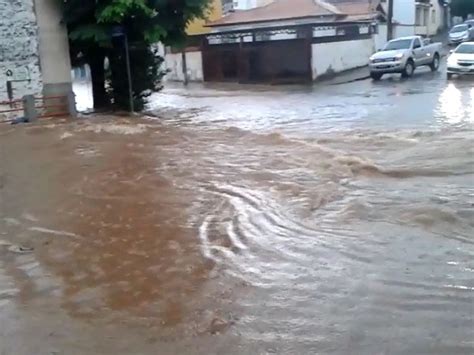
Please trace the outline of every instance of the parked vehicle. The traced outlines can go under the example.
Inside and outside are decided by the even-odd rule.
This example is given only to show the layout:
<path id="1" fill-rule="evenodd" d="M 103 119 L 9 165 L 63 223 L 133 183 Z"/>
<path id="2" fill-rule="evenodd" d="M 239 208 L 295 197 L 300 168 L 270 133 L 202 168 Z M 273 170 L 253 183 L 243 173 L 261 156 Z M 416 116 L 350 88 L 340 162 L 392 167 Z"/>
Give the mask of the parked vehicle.
<path id="1" fill-rule="evenodd" d="M 369 69 L 371 77 L 375 80 L 380 80 L 383 75 L 387 73 L 401 73 L 402 77 L 411 77 L 417 67 L 424 66 L 429 66 L 433 72 L 438 70 L 440 62 L 440 55 L 442 47 L 442 43 L 433 43 L 419 36 L 411 36 L 396 39 L 388 42 L 384 48 L 370 57 Z"/>
<path id="2" fill-rule="evenodd" d="M 469 26 L 471 26 L 471 29 L 474 29 L 474 19 L 469 19 L 471 20 L 467 20 L 463 23 L 466 24 Z"/>
<path id="3" fill-rule="evenodd" d="M 455 75 L 474 75 L 474 42 L 466 42 L 461 44 L 452 52 L 448 58 L 447 67 L 447 78 L 450 79 Z"/>
<path id="4" fill-rule="evenodd" d="M 450 45 L 457 45 L 463 42 L 465 42 L 474 39 L 474 30 L 471 24 L 464 23 L 464 24 L 457 25 L 452 28 L 449 33 L 449 36 L 448 41 Z"/>

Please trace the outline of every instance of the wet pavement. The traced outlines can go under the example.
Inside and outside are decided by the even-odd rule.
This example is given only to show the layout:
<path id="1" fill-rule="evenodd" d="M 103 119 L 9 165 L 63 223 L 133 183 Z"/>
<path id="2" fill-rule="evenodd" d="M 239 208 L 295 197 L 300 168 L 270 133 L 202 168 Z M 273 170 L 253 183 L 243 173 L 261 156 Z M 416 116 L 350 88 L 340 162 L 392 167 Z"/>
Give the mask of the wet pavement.
<path id="1" fill-rule="evenodd" d="M 464 354 L 474 354 L 474 81 L 464 79 L 447 82 L 443 74 L 422 71 L 409 81 L 392 76 L 376 84 L 368 80 L 336 85 L 323 84 L 312 87 L 266 87 L 223 85 L 192 85 L 187 89 L 171 84 L 154 98 L 147 118 L 96 117 L 74 121 L 52 121 L 20 126 L 0 126 L 0 134 L 0 354 Z"/>

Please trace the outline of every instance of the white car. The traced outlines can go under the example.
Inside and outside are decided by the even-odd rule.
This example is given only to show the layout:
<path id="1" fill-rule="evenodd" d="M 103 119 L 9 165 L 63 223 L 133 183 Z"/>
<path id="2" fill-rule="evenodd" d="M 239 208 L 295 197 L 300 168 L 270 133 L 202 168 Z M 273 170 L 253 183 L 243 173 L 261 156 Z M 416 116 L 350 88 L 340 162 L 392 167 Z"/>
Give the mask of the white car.
<path id="1" fill-rule="evenodd" d="M 451 79 L 453 75 L 474 75 L 474 42 L 466 42 L 461 44 L 452 52 L 448 58 L 447 65 L 447 78 Z"/>

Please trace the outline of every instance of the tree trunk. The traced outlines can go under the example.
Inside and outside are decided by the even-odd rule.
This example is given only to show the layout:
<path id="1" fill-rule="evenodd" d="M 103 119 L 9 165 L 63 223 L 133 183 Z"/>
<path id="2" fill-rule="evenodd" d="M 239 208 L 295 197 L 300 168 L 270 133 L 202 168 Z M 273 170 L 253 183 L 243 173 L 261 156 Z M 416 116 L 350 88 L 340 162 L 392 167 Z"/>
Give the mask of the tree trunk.
<path id="1" fill-rule="evenodd" d="M 111 78 L 111 87 L 113 88 L 112 95 L 114 107 L 116 109 L 127 109 L 128 96 L 127 95 L 128 84 L 127 80 L 125 59 L 122 53 L 123 49 L 115 46 L 112 51 L 109 60 Z"/>
<path id="2" fill-rule="evenodd" d="M 90 66 L 91 70 L 92 84 L 93 94 L 94 108 L 96 109 L 105 108 L 111 105 L 110 104 L 105 87 L 105 67 L 104 69 L 105 51 L 98 49 L 100 50 L 92 51 L 89 55 L 88 62 Z"/>

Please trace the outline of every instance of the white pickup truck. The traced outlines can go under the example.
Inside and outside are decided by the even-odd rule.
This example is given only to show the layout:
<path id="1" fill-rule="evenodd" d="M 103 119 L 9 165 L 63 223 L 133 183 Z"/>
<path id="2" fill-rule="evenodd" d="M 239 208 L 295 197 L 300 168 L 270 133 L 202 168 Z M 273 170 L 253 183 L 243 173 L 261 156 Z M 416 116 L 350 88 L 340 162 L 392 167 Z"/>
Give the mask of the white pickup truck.
<path id="1" fill-rule="evenodd" d="M 399 73 L 404 77 L 411 77 L 417 67 L 424 66 L 429 66 L 433 72 L 439 69 L 441 55 L 442 43 L 431 43 L 429 39 L 424 39 L 419 36 L 411 36 L 394 39 L 388 42 L 383 49 L 370 57 L 369 65 L 371 77 L 375 80 L 380 80 L 383 75 L 389 73 Z"/>

